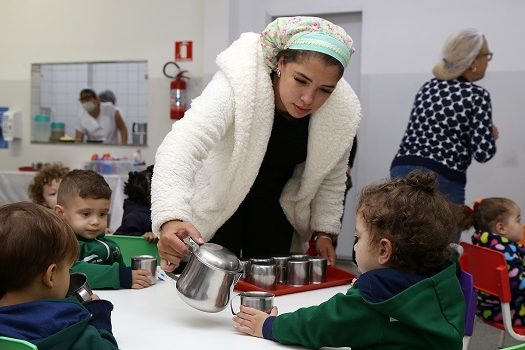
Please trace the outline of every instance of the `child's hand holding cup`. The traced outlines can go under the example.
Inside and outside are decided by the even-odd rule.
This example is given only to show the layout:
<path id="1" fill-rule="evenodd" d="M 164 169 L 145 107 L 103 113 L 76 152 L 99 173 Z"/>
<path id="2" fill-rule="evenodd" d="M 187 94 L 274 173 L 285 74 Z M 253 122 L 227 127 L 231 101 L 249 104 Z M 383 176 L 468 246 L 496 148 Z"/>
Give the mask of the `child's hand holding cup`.
<path id="1" fill-rule="evenodd" d="M 243 306 L 249 307 L 268 313 L 268 314 L 272 311 L 274 302 L 275 294 L 269 292 L 255 291 L 245 291 L 247 292 L 242 292 L 236 295 L 240 297 L 240 304 Z M 230 302 L 232 314 L 237 314 L 233 309 L 233 304 L 232 304 L 234 297 Z"/>
<path id="2" fill-rule="evenodd" d="M 149 255 L 140 255 L 131 257 L 132 277 L 132 288 L 140 288 L 147 287 L 152 284 L 156 282 L 155 276 L 157 267 L 157 261 L 156 257 Z"/>

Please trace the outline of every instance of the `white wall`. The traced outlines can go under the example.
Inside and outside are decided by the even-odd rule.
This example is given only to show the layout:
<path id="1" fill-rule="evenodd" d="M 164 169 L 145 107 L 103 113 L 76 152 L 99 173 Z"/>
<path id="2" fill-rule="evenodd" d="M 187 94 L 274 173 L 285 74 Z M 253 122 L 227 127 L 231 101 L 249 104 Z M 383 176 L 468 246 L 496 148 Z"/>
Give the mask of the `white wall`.
<path id="1" fill-rule="evenodd" d="M 447 36 L 458 29 L 466 27 L 477 27 L 486 33 L 490 49 L 496 54 L 489 65 L 487 77 L 478 83 L 488 89 L 492 97 L 495 123 L 500 131 L 497 156 L 485 165 L 474 164 L 468 171 L 467 204 L 479 197 L 504 196 L 512 198 L 525 210 L 525 188 L 522 184 L 525 171 L 525 139 L 523 135 L 525 120 L 522 116 L 525 72 L 524 47 L 520 44 L 525 36 L 525 26 L 522 18 L 525 11 L 525 2 L 514 0 L 493 1 L 489 0 L 348 0 L 344 1 L 332 0 L 316 1 L 294 0 L 283 1 L 277 0 L 244 0 L 238 11 L 238 31 L 261 31 L 273 16 L 303 14 L 362 13 L 362 44 L 357 54 L 361 55 L 361 77 L 360 96 L 363 109 L 363 119 L 359 132 L 359 146 L 353 173 L 353 179 L 358 188 L 387 177 L 390 164 L 397 149 L 406 125 L 414 96 L 423 82 L 431 77 L 431 69 L 440 56 L 440 50 Z M 353 225 L 345 218 L 342 243 L 338 248 L 338 255 L 349 256 Z M 355 200 L 355 191 L 351 191 L 348 200 Z"/>
<path id="2" fill-rule="evenodd" d="M 486 78 L 480 82 L 492 94 L 495 124 L 499 127 L 501 136 L 496 157 L 485 165 L 473 164 L 468 173 L 467 201 L 472 202 L 476 198 L 496 195 L 512 197 L 525 209 L 525 188 L 521 184 L 525 168 L 524 139 L 525 120 L 522 116 L 525 69 L 525 49 L 521 44 L 525 35 L 525 26 L 522 19 L 525 9 L 525 2 L 518 0 L 322 0 L 195 0 L 191 1 L 173 0 L 115 0 L 109 1 L 93 0 L 88 3 L 66 0 L 1 0 L 0 25 L 0 104 L 23 110 L 24 134 L 22 141 L 14 144 L 7 150 L 0 150 L 0 170 L 12 170 L 35 161 L 61 160 L 71 166 L 78 166 L 94 152 L 108 151 L 116 155 L 130 154 L 134 148 L 118 146 L 80 146 L 33 145 L 29 144 L 30 80 L 30 64 L 37 62 L 59 62 L 144 59 L 149 61 L 149 146 L 142 150 L 148 163 L 153 162 L 155 151 L 172 124 L 168 117 L 169 99 L 169 80 L 162 76 L 161 68 L 166 61 L 173 59 L 173 43 L 177 40 L 194 40 L 194 62 L 183 64 L 184 69 L 190 70 L 193 95 L 197 94 L 215 70 L 215 56 L 242 32 L 251 31 L 260 32 L 273 16 L 301 14 L 332 14 L 362 12 L 362 46 L 357 49 L 361 59 L 361 100 L 363 107 L 363 120 L 359 132 L 360 142 L 353 177 L 358 189 L 372 182 L 385 178 L 407 122 L 413 99 L 417 90 L 425 80 L 431 77 L 431 69 L 437 60 L 445 38 L 456 29 L 469 26 L 477 27 L 486 33 L 491 51 L 495 53 Z M 354 229 L 347 222 L 343 235 L 350 238 Z M 343 244 L 338 253 L 348 254 L 347 244 Z"/>
<path id="3" fill-rule="evenodd" d="M 174 58 L 174 41 L 179 40 L 193 40 L 194 56 L 193 62 L 183 63 L 182 67 L 189 70 L 192 78 L 190 84 L 194 96 L 200 90 L 203 76 L 204 30 L 209 30 L 204 23 L 204 18 L 210 18 L 202 0 L 183 1 L 179 0 L 132 1 L 122 0 L 81 2 L 66 0 L 29 1 L 2 0 L 0 8 L 0 105 L 21 110 L 23 114 L 23 139 L 11 144 L 9 149 L 0 149 L 0 170 L 15 170 L 22 165 L 28 165 L 36 161 L 50 162 L 58 160 L 72 167 L 78 167 L 94 153 L 109 152 L 116 156 L 132 155 L 134 148 L 122 146 L 62 145 L 34 145 L 30 143 L 30 63 L 124 60 L 147 60 L 149 77 L 148 138 L 149 146 L 141 149 L 147 163 L 153 163 L 155 150 L 171 127 L 172 122 L 169 118 L 169 79 L 163 76 L 162 69 L 164 63 Z M 213 10 L 217 11 L 221 0 L 217 2 Z"/>

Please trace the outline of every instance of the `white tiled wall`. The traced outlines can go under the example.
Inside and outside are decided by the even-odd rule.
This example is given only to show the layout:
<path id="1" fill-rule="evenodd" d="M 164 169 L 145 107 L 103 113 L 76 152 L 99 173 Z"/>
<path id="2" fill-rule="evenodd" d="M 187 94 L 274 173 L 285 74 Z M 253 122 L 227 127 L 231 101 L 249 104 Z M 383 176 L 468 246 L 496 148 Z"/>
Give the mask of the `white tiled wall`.
<path id="1" fill-rule="evenodd" d="M 74 127 L 76 119 L 82 107 L 78 101 L 80 92 L 83 88 L 92 88 L 97 94 L 104 90 L 112 90 L 116 97 L 116 104 L 125 120 L 128 127 L 128 132 L 131 136 L 131 128 L 134 122 L 147 122 L 147 61 L 142 61 L 128 62 L 77 63 L 59 64 L 37 64 L 32 66 L 32 116 L 41 112 L 42 108 L 51 108 L 51 116 L 53 121 L 63 121 L 66 125 L 66 133 L 73 137 L 75 133 Z"/>

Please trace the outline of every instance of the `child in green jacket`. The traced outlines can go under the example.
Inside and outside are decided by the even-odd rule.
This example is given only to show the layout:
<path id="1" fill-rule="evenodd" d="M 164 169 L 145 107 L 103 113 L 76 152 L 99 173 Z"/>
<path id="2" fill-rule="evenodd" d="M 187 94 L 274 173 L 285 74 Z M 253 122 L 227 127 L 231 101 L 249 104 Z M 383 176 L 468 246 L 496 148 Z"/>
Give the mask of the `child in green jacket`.
<path id="1" fill-rule="evenodd" d="M 64 299 L 69 287 L 70 278 L 69 269 L 77 259 L 79 251 L 77 241 L 73 232 L 64 220 L 43 206 L 32 203 L 15 203 L 0 207 L 0 274 L 0 336 L 24 340 L 35 344 L 39 350 L 69 349 L 74 350 L 103 349 L 118 349 L 118 345 L 112 334 L 111 319 L 112 304 L 108 301 L 99 299 L 97 295 L 92 295 L 91 300 L 81 305 L 74 298 Z"/>
<path id="2" fill-rule="evenodd" d="M 304 308 L 278 316 L 276 307 L 268 314 L 242 305 L 240 311 L 233 319 L 235 328 L 241 332 L 287 344 L 296 344 L 315 349 L 323 347 L 350 347 L 354 350 L 361 349 L 461 349 L 464 330 L 464 320 L 465 308 L 463 295 L 456 274 L 456 265 L 450 261 L 451 252 L 448 247 L 453 239 L 451 233 L 456 232 L 456 213 L 446 198 L 438 191 L 435 176 L 430 174 L 413 173 L 405 178 L 398 178 L 365 188 L 362 193 L 358 205 L 355 235 L 358 240 L 355 246 L 357 265 L 362 273 L 346 294 L 339 293 L 320 305 Z"/>
<path id="3" fill-rule="evenodd" d="M 132 270 L 124 264 L 119 246 L 114 242 L 106 238 L 104 233 L 107 227 L 111 193 L 110 187 L 101 175 L 91 170 L 73 170 L 66 175 L 60 184 L 55 212 L 63 217 L 73 229 L 77 237 L 80 250 L 79 260 L 73 266 L 72 271 L 85 273 L 88 277 L 90 286 L 95 289 L 102 288 L 111 288 L 115 289 L 124 288 L 144 288 L 151 285 L 150 277 L 152 272 L 144 270 Z"/>

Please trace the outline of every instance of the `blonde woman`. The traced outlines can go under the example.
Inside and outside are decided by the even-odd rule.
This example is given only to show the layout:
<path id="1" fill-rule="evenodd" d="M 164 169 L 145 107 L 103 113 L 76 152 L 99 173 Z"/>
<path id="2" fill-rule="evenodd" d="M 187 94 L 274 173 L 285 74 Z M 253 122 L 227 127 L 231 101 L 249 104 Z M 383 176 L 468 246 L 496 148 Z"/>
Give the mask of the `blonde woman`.
<path id="1" fill-rule="evenodd" d="M 493 54 L 489 49 L 488 42 L 484 34 L 478 30 L 469 28 L 461 30 L 449 37 L 443 48 L 443 56 L 433 69 L 434 78 L 424 84 L 416 95 L 409 121 L 399 149 L 391 165 L 390 173 L 392 177 L 405 176 L 415 169 L 436 173 L 441 191 L 447 195 L 449 199 L 458 204 L 463 204 L 465 200 L 466 171 L 473 159 L 481 163 L 489 161 L 496 154 L 496 146 L 495 142 L 498 137 L 498 131 L 492 121 L 492 111 L 490 95 L 484 88 L 473 83 L 483 78 Z"/>

